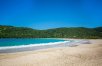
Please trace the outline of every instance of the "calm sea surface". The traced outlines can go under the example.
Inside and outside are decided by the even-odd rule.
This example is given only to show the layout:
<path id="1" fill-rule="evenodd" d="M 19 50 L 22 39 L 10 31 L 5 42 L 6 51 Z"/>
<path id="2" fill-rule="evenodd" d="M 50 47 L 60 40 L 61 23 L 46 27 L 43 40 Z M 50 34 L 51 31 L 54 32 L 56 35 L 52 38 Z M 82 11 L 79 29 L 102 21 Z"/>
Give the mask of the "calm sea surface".
<path id="1" fill-rule="evenodd" d="M 6 39 L 2 38 L 4 39 L 0 39 L 0 47 L 13 46 L 27 45 L 32 44 L 39 44 L 43 43 L 48 44 L 46 43 L 55 42 L 64 41 L 66 40 L 54 39 L 45 39 L 41 38 L 43 39 L 35 38 L 29 38 L 31 39 L 27 38 L 17 38 L 19 39 L 13 38 L 4 38 Z"/>

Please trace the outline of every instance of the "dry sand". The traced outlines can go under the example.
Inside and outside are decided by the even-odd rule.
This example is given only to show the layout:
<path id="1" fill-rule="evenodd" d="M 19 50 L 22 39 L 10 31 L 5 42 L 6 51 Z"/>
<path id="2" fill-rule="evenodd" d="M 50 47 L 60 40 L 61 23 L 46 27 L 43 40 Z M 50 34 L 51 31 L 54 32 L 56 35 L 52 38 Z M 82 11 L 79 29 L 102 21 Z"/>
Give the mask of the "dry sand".
<path id="1" fill-rule="evenodd" d="M 93 44 L 84 44 L 74 47 L 70 47 L 54 48 L 46 49 L 34 51 L 29 51 L 14 53 L 10 53 L 0 54 L 0 66 L 102 66 L 102 39 L 98 39 L 94 40 L 88 40 Z"/>

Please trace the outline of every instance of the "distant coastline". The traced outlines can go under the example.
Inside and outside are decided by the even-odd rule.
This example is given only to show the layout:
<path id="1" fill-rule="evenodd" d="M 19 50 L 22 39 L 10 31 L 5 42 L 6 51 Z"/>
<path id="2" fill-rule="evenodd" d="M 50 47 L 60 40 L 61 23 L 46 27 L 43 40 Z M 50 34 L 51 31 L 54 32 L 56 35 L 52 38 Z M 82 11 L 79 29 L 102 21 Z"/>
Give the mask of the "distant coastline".
<path id="1" fill-rule="evenodd" d="M 62 28 L 57 28 L 53 29 L 41 30 L 31 29 L 33 28 L 20 27 L 8 26 L 0 25 L 0 38 L 65 38 L 80 39 L 102 39 L 102 27 L 90 28 L 80 27 L 76 27 L 66 28 L 68 27 Z"/>

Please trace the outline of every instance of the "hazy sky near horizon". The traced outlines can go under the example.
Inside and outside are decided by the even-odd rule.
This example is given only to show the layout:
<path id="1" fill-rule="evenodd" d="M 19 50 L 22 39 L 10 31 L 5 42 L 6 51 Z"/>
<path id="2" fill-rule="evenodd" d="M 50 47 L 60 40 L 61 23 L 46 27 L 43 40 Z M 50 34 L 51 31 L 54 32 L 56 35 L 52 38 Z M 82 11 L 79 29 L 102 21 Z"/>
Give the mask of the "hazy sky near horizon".
<path id="1" fill-rule="evenodd" d="M 24 27 L 29 27 L 37 29 L 47 29 L 51 28 L 66 27 L 95 27 L 102 26 L 102 0 L 0 0 L 0 25 L 8 25 Z"/>

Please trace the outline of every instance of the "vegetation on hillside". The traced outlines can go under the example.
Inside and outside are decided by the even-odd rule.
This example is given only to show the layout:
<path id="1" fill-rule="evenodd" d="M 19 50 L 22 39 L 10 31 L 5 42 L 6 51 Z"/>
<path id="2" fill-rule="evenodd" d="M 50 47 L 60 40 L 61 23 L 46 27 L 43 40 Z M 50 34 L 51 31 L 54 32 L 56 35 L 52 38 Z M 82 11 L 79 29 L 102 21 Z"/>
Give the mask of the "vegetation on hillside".
<path id="1" fill-rule="evenodd" d="M 64 28 L 59 28 L 44 30 L 36 30 L 31 28 L 21 27 L 8 26 L 0 25 L 0 38 L 86 38 L 84 39 L 89 38 L 89 39 L 92 38 L 102 38 L 102 27 L 90 28 L 78 27 Z"/>

